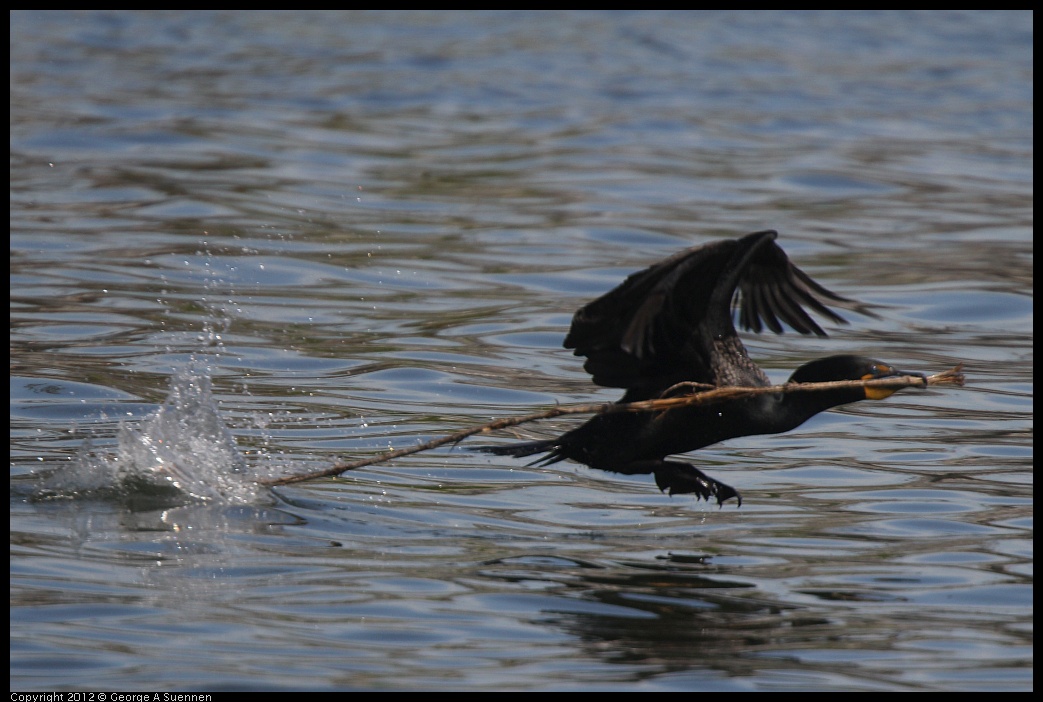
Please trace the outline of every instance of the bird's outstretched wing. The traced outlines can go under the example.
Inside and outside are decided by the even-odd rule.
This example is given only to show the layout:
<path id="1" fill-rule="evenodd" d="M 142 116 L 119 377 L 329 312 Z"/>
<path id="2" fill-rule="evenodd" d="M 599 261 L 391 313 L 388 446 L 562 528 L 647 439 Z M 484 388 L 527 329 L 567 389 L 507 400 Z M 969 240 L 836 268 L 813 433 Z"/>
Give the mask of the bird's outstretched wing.
<path id="1" fill-rule="evenodd" d="M 804 307 L 840 324 L 846 322 L 822 302 L 856 304 L 825 289 L 793 264 L 774 241 L 778 233 L 769 230 L 687 249 L 628 277 L 621 285 L 576 311 L 564 346 L 587 358 L 584 367 L 599 386 L 628 388 L 628 396 L 651 396 L 681 381 L 715 384 L 722 374 L 718 365 L 729 361 L 719 355 L 721 348 L 731 348 L 736 361 L 749 362 L 732 322 L 732 305 L 737 296 L 740 310 L 739 319 L 743 327 L 759 333 L 764 327 L 781 334 L 783 323 L 803 334 L 826 335 Z"/>

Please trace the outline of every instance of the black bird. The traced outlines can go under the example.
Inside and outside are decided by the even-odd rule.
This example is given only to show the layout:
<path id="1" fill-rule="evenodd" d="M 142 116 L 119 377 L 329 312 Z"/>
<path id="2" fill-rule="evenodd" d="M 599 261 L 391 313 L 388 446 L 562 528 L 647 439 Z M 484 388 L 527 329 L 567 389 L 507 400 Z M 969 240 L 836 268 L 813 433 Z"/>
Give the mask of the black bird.
<path id="1" fill-rule="evenodd" d="M 781 321 L 802 334 L 826 335 L 803 307 L 841 324 L 846 321 L 823 304 L 826 300 L 865 310 L 852 301 L 828 291 L 791 263 L 776 241 L 777 233 L 769 230 L 687 249 L 628 277 L 621 285 L 576 311 L 563 346 L 586 358 L 584 367 L 598 385 L 626 389 L 620 403 L 654 399 L 690 392 L 691 382 L 719 386 L 769 386 L 771 381 L 749 357 L 733 326 L 733 299 L 739 308 L 741 326 L 759 333 L 763 327 L 782 334 Z M 712 478 L 688 463 L 666 460 L 668 456 L 693 451 L 734 437 L 787 432 L 826 409 L 865 399 L 884 399 L 897 390 L 855 387 L 832 390 L 768 394 L 672 409 L 664 412 L 622 412 L 597 415 L 579 427 L 553 439 L 498 446 L 479 446 L 476 450 L 519 457 L 548 453 L 534 463 L 545 466 L 568 458 L 597 469 L 626 474 L 653 474 L 660 489 L 671 493 L 693 493 L 708 501 L 712 495 L 720 504 L 734 496 L 741 506 L 741 497 L 735 489 Z M 884 378 L 912 375 L 927 380 L 923 374 L 901 371 L 886 363 L 855 355 L 836 355 L 809 362 L 794 372 L 788 382 L 800 383 Z"/>

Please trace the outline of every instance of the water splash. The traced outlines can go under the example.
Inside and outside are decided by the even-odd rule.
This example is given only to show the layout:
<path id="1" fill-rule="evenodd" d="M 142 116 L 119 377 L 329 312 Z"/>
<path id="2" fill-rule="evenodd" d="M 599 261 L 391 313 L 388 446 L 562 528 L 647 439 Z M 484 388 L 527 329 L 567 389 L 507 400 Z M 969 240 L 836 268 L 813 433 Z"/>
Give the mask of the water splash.
<path id="1" fill-rule="evenodd" d="M 53 473 L 43 481 L 38 497 L 73 497 L 87 494 L 115 497 L 121 499 L 144 498 L 223 503 L 254 503 L 267 494 L 253 479 L 231 433 L 223 422 L 211 393 L 211 378 L 205 370 L 194 364 L 172 377 L 168 396 L 160 408 L 139 423 L 122 422 L 119 429 L 117 454 L 107 456 L 95 450 L 90 441 L 85 443 L 73 465 Z"/>

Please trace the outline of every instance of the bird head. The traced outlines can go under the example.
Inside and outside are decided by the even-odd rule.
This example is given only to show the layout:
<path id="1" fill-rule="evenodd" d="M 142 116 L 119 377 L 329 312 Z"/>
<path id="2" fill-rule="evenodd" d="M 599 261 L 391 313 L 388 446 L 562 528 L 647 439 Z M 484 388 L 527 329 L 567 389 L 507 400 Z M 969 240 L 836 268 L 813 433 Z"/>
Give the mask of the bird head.
<path id="1" fill-rule="evenodd" d="M 923 373 L 900 370 L 889 364 L 866 357 L 854 355 L 836 355 L 812 361 L 802 366 L 794 372 L 789 380 L 794 383 L 811 383 L 848 380 L 871 380 L 885 378 L 910 376 L 920 378 L 926 387 L 928 381 Z M 880 400 L 889 397 L 901 388 L 864 387 L 851 389 L 853 400 L 866 399 Z"/>

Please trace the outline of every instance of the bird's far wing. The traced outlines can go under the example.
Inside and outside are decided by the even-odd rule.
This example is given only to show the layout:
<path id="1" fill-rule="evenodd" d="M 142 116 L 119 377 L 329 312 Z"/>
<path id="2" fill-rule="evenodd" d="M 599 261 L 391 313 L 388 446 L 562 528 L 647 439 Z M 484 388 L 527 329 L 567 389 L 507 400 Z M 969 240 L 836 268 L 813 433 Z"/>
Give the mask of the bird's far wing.
<path id="1" fill-rule="evenodd" d="M 652 384 L 672 384 L 668 379 L 678 377 L 697 382 L 712 382 L 711 374 L 699 374 L 700 359 L 691 359 L 685 342 L 699 329 L 706 326 L 708 305 L 722 269 L 739 243 L 734 240 L 725 240 L 685 250 L 630 276 L 616 288 L 578 310 L 574 316 L 564 346 L 587 358 L 584 366 L 598 385 L 631 389 Z M 727 316 L 731 294 L 724 297 L 724 311 Z"/>
<path id="2" fill-rule="evenodd" d="M 735 337 L 735 347 L 740 348 L 732 319 L 732 301 L 739 292 L 741 325 L 758 333 L 764 326 L 781 334 L 780 320 L 802 334 L 826 335 L 805 310 L 804 306 L 836 322 L 845 322 L 822 302 L 851 303 L 820 286 L 792 263 L 775 243 L 776 232 L 764 230 L 736 240 L 724 240 L 685 250 L 630 276 L 614 289 L 577 311 L 563 346 L 588 359 L 583 366 L 599 386 L 627 388 L 637 396 L 654 394 L 680 381 L 713 383 L 718 375 L 712 367 L 711 346 Z"/>
<path id="3" fill-rule="evenodd" d="M 822 337 L 828 336 L 806 311 L 805 306 L 836 323 L 846 324 L 846 320 L 825 305 L 824 301 L 859 307 L 853 301 L 835 294 L 814 281 L 805 273 L 790 262 L 784 251 L 775 242 L 757 248 L 747 260 L 741 274 L 738 287 L 739 321 L 742 328 L 759 333 L 765 327 L 778 334 L 784 332 L 779 320 L 801 334 L 813 334 Z"/>

